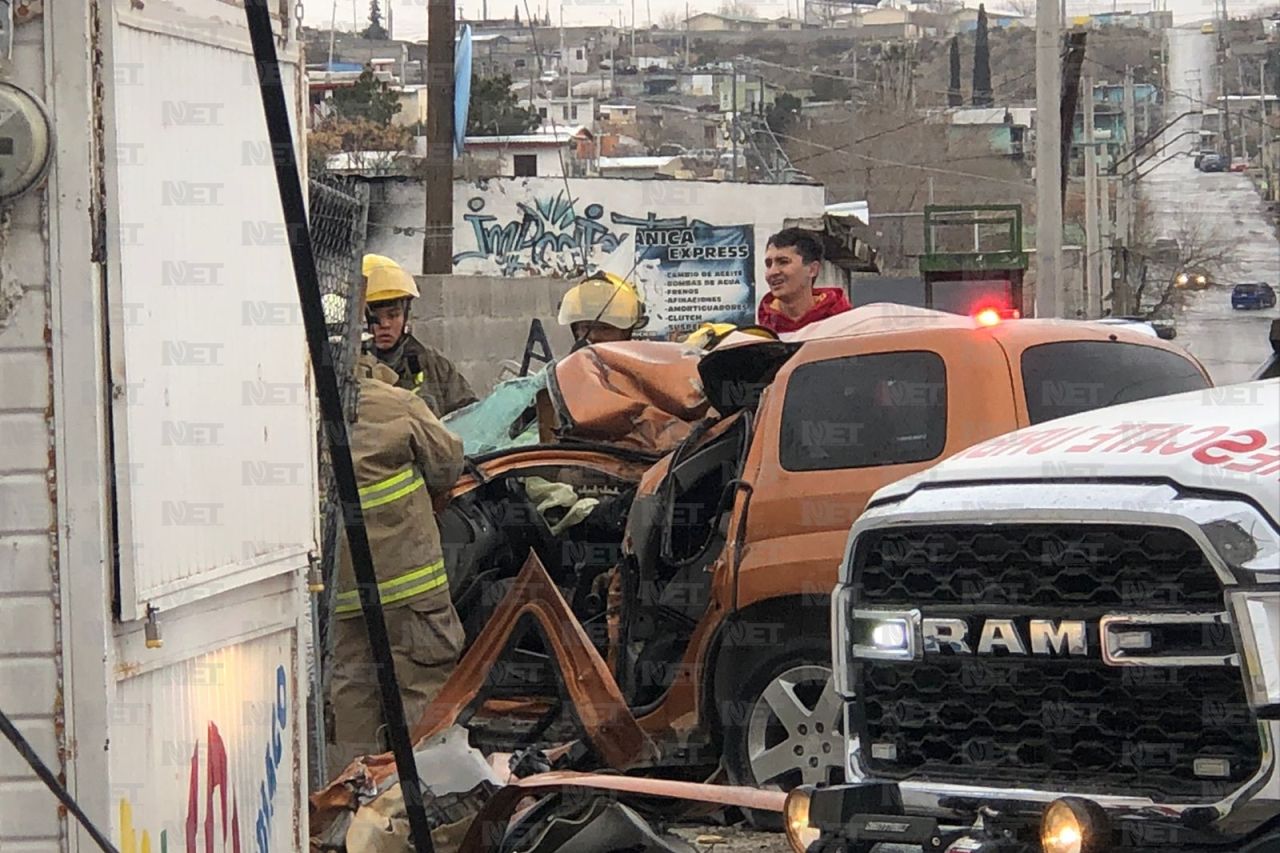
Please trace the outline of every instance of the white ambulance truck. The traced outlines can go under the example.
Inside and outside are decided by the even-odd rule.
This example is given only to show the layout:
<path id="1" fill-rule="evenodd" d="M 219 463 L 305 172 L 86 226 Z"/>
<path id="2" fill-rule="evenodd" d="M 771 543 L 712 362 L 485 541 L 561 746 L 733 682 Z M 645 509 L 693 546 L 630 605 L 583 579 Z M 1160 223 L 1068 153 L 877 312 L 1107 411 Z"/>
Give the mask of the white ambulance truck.
<path id="1" fill-rule="evenodd" d="M 297 851 L 306 845 L 306 652 L 309 627 L 306 572 L 316 541 L 315 414 L 305 342 L 242 0 L 0 0 L 0 707 L 106 835 L 123 851 Z M 94 851 L 96 846 L 10 746 L 0 738 L 0 851 Z M 296 3 L 270 3 L 294 127 L 305 97 Z"/>

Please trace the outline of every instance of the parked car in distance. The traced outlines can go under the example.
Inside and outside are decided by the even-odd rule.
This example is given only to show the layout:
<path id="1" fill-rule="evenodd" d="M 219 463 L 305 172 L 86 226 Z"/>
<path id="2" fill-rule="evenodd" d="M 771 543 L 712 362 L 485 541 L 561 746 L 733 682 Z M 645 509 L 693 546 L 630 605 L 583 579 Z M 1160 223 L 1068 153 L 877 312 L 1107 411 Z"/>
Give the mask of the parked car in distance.
<path id="1" fill-rule="evenodd" d="M 1261 282 L 1237 283 L 1232 290 L 1231 303 L 1233 309 L 1263 309 L 1276 307 L 1277 301 L 1276 291 L 1268 284 Z"/>
<path id="2" fill-rule="evenodd" d="M 1214 153 L 1205 155 L 1201 158 L 1199 168 L 1203 172 L 1209 173 L 1214 172 L 1224 172 L 1227 168 L 1227 160 L 1223 155 Z"/>
<path id="3" fill-rule="evenodd" d="M 1215 151 L 1211 150 L 1200 150 L 1195 153 L 1193 164 L 1197 170 L 1201 169 L 1204 158 L 1208 156 L 1217 156 Z"/>
<path id="4" fill-rule="evenodd" d="M 1153 242 L 1150 251 L 1151 260 L 1161 263 L 1176 264 L 1180 257 L 1180 247 L 1178 241 L 1173 238 L 1159 238 Z"/>

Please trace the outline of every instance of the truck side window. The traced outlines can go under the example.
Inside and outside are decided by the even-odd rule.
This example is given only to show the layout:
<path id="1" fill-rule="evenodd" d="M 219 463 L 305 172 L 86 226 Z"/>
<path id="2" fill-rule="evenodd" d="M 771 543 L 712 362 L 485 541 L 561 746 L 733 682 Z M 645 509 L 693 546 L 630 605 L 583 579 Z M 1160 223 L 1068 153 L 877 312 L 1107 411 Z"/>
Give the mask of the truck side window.
<path id="1" fill-rule="evenodd" d="M 1110 341 L 1067 341 L 1043 344 L 1028 348 L 1022 355 L 1021 369 L 1029 419 L 1033 424 L 1113 405 L 1210 387 L 1210 383 L 1190 360 L 1175 353 L 1151 346 Z"/>
<path id="2" fill-rule="evenodd" d="M 854 356 L 816 362 L 798 367 L 789 380 L 782 414 L 780 456 L 782 467 L 789 471 L 815 471 L 922 462 L 938 457 L 945 447 L 947 431 L 946 408 L 947 402 L 945 361 L 934 352 L 913 351 Z"/>

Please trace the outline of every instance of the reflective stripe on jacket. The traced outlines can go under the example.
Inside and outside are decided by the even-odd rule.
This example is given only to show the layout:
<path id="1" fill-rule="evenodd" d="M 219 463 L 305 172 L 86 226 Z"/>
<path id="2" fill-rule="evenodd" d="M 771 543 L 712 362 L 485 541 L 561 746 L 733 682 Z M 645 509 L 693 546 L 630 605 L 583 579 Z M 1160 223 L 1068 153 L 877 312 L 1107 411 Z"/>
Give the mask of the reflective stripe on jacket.
<path id="1" fill-rule="evenodd" d="M 447 594 L 448 586 L 440 537 L 432 504 L 433 497 L 448 492 L 462 470 L 462 442 L 441 424 L 422 398 L 407 390 L 394 387 L 397 378 L 393 371 L 365 355 L 358 366 L 359 390 L 356 421 L 350 425 L 351 454 L 383 607 L 401 605 L 429 594 Z M 339 539 L 340 561 L 336 611 L 340 617 L 359 616 L 361 607 L 344 535 Z"/>

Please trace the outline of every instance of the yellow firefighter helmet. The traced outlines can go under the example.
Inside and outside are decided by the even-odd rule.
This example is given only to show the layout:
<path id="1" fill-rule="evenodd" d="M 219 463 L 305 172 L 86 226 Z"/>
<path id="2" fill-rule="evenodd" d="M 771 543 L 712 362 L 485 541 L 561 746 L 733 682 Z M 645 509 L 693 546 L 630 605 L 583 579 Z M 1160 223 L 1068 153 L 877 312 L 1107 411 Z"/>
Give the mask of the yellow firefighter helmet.
<path id="1" fill-rule="evenodd" d="M 367 280 L 365 301 L 368 305 L 395 300 L 418 298 L 420 294 L 414 278 L 398 264 L 389 258 L 379 255 L 365 254 L 362 263 L 362 271 Z"/>
<path id="2" fill-rule="evenodd" d="M 702 324 L 695 330 L 683 339 L 683 343 L 688 346 L 706 350 L 712 349 L 718 341 L 737 327 L 732 323 L 713 323 L 707 322 Z"/>
<path id="3" fill-rule="evenodd" d="M 561 302 L 558 320 L 561 325 L 569 326 L 581 322 L 596 322 L 626 330 L 636 330 L 644 327 L 648 321 L 644 304 L 634 286 L 621 277 L 608 272 L 596 272 L 568 291 Z"/>
<path id="4" fill-rule="evenodd" d="M 778 340 L 777 335 L 767 328 L 755 325 L 751 325 L 739 327 L 731 323 L 716 323 L 706 322 L 687 336 L 683 341 L 685 345 L 707 350 L 713 349 L 730 335 L 736 333 L 771 340 Z"/>

